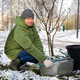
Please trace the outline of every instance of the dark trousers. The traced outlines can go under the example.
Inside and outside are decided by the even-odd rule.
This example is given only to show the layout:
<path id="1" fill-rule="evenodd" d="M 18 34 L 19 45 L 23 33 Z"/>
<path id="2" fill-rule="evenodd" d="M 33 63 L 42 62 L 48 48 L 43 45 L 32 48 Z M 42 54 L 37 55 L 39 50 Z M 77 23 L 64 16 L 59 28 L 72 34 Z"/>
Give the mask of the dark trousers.
<path id="1" fill-rule="evenodd" d="M 20 53 L 19 52 L 18 59 L 19 57 L 21 61 L 25 63 L 25 62 L 29 62 L 36 63 L 37 65 L 38 61 L 39 60 L 37 60 L 31 55 L 23 49 Z"/>

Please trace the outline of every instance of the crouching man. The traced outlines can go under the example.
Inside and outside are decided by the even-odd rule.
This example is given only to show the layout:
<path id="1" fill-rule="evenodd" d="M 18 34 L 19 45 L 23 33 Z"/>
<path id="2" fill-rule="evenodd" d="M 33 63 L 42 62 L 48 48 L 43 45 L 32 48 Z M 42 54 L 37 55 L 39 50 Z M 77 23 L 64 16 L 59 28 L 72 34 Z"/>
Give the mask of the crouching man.
<path id="1" fill-rule="evenodd" d="M 40 38 L 34 24 L 34 15 L 32 11 L 33 10 L 27 9 L 26 9 L 22 12 L 21 16 L 15 18 L 14 21 L 16 25 L 14 27 L 9 34 L 7 40 L 6 39 L 5 50 L 4 48 L 5 54 L 6 54 L 8 58 L 12 60 L 12 62 L 9 66 L 10 69 L 15 71 L 16 70 L 20 71 L 20 66 L 27 62 L 37 63 L 36 64 L 39 62 L 43 62 L 47 69 L 48 68 L 50 67 L 54 65 L 53 64 L 50 60 L 47 60 L 45 54 L 44 56 L 43 48 Z"/>

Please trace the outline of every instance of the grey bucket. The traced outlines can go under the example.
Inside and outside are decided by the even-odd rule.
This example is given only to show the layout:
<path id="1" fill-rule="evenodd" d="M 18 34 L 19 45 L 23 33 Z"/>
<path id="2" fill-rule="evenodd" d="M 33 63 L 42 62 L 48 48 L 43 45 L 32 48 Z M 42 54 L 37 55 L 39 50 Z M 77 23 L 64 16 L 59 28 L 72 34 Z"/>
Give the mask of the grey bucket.
<path id="1" fill-rule="evenodd" d="M 40 69 L 40 74 L 49 76 L 50 75 L 54 76 L 55 75 L 61 75 L 59 76 L 67 75 L 71 74 L 71 73 L 73 70 L 73 62 L 74 62 L 72 58 L 68 57 L 65 58 L 58 61 L 54 62 L 54 66 L 53 66 L 50 68 L 46 68 L 43 63 L 40 63 L 40 67 L 39 65 Z"/>

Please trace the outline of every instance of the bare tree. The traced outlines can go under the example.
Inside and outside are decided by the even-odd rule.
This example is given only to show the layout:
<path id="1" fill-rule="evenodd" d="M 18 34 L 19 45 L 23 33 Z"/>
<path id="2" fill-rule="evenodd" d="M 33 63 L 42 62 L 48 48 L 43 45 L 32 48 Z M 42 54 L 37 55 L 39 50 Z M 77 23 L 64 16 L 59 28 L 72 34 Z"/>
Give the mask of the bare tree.
<path id="1" fill-rule="evenodd" d="M 3 27 L 3 0 L 2 1 L 2 29 Z"/>
<path id="2" fill-rule="evenodd" d="M 63 23 L 65 20 L 67 16 L 70 11 L 70 8 L 67 14 L 63 20 L 61 22 L 61 19 L 65 11 L 66 10 L 62 11 L 63 0 L 61 1 L 61 5 L 59 13 L 57 13 L 57 1 L 59 0 L 34 0 L 34 5 L 31 4 L 31 1 L 29 0 L 27 0 L 27 2 L 31 7 L 35 13 L 39 21 L 42 22 L 39 24 L 43 26 L 41 27 L 46 31 L 48 43 L 49 50 L 49 54 L 53 56 L 54 56 L 53 47 L 53 45 L 54 37 L 56 33 L 59 28 Z M 37 8 L 36 10 L 34 6 L 36 4 Z M 52 32 L 54 32 L 52 36 L 51 35 Z"/>
<path id="3" fill-rule="evenodd" d="M 11 23 L 11 30 L 13 27 L 13 21 L 12 10 L 12 0 L 10 0 L 10 15 L 11 21 L 10 19 Z"/>
<path id="4" fill-rule="evenodd" d="M 17 14 L 16 13 L 17 12 L 16 9 L 17 0 L 15 0 L 15 16 L 15 18 Z"/>
<path id="5" fill-rule="evenodd" d="M 77 23 L 77 3 L 78 5 L 77 1 L 79 0 L 73 0 L 71 7 L 71 12 L 73 16 L 75 23 L 74 27 L 73 25 L 74 29 L 76 29 Z M 73 5 L 74 5 L 74 6 L 73 7 Z"/>

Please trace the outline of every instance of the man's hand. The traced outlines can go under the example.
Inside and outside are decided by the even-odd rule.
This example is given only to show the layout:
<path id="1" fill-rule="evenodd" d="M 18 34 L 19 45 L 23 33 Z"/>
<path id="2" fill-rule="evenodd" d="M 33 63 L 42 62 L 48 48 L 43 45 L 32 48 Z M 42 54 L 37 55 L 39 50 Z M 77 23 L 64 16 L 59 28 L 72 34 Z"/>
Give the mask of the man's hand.
<path id="1" fill-rule="evenodd" d="M 52 61 L 46 59 L 46 60 L 43 61 L 43 62 L 47 69 L 48 68 L 49 68 L 53 66 L 54 65 Z"/>

